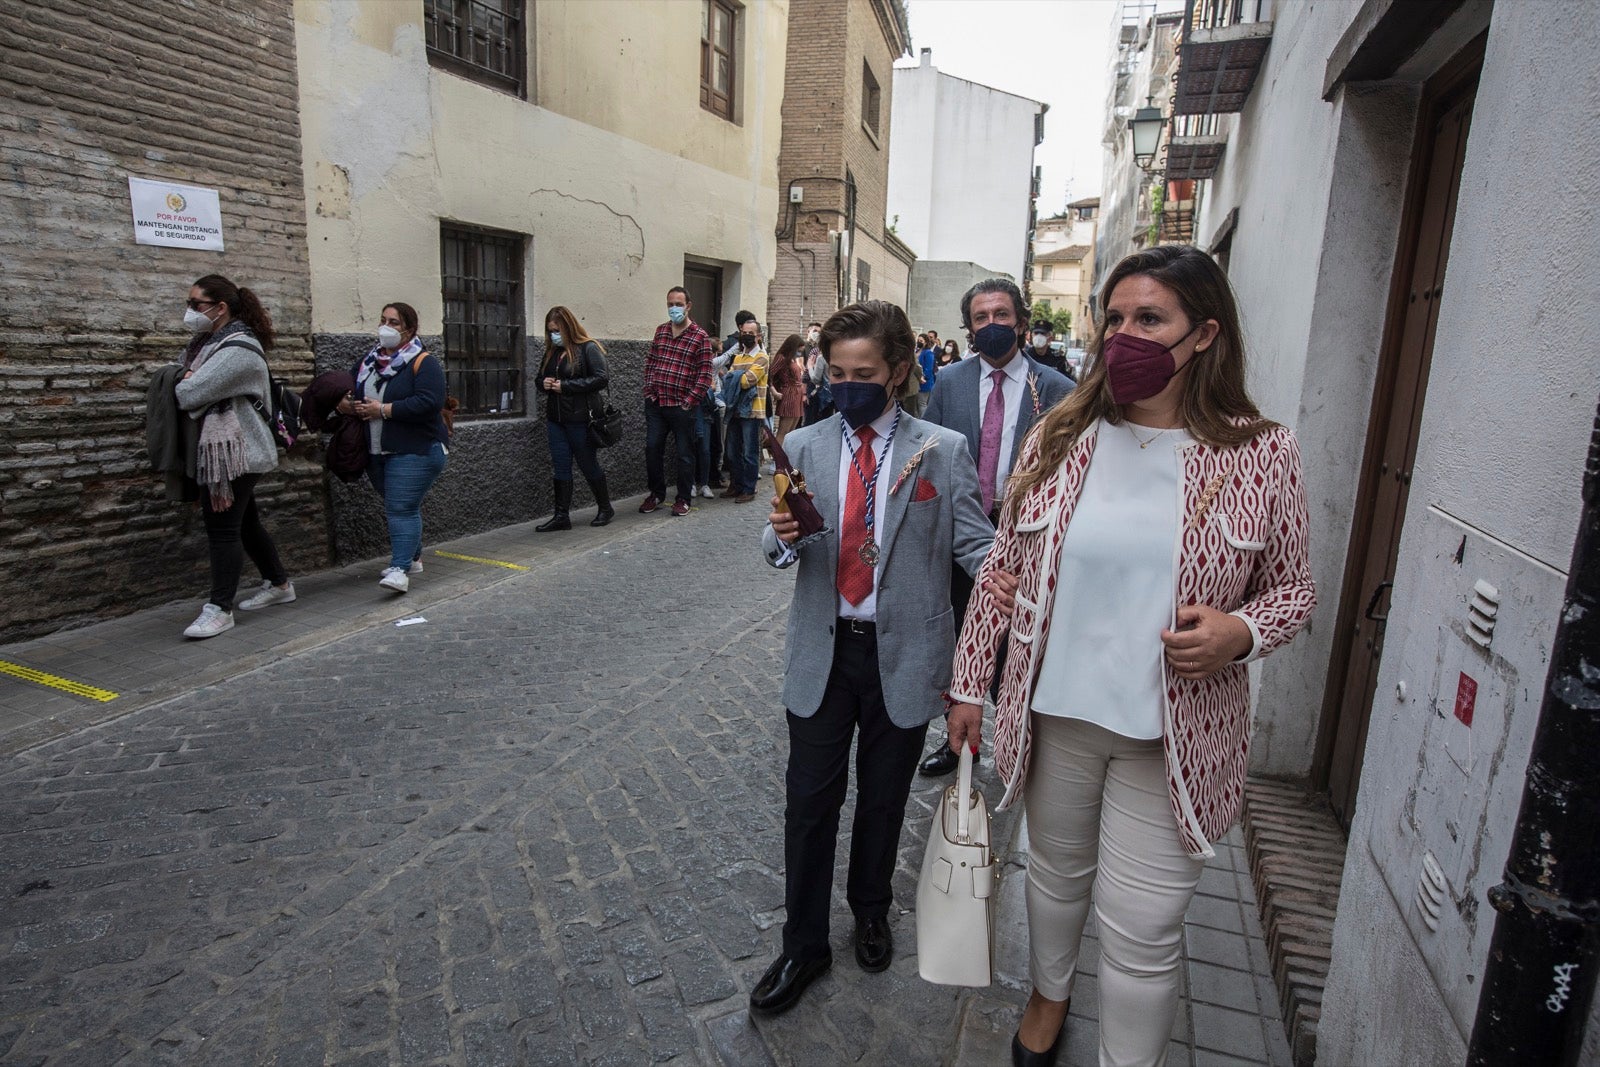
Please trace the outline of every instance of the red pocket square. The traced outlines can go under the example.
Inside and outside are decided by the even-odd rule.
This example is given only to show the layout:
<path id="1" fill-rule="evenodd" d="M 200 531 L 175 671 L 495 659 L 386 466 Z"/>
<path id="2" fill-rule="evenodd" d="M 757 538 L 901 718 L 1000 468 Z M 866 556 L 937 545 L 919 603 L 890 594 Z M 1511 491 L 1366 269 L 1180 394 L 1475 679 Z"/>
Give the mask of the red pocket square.
<path id="1" fill-rule="evenodd" d="M 919 502 L 935 499 L 938 495 L 937 491 L 931 483 L 922 478 L 918 477 L 915 482 L 914 501 Z"/>

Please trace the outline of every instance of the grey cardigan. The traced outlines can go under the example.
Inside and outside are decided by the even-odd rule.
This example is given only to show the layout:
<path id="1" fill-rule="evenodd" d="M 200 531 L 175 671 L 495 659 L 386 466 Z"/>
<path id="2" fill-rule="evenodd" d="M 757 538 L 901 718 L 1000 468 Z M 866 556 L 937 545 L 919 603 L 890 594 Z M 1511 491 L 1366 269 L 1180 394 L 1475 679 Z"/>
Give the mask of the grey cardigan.
<path id="1" fill-rule="evenodd" d="M 277 443 L 266 421 L 253 407 L 252 398 L 266 404 L 270 393 L 270 377 L 265 357 L 254 336 L 242 329 L 202 348 L 198 366 L 190 377 L 177 381 L 176 392 L 179 407 L 198 421 L 213 404 L 235 397 L 234 410 L 243 430 L 246 452 L 246 472 L 256 474 L 272 471 L 279 465 Z"/>

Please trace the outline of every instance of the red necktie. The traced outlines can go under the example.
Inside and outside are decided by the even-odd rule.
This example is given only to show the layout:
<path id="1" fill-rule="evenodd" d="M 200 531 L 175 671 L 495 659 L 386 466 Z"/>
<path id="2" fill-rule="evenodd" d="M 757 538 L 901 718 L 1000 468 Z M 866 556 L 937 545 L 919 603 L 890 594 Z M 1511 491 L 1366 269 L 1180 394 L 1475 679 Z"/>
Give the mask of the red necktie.
<path id="1" fill-rule="evenodd" d="M 836 580 L 836 589 L 851 605 L 859 605 L 873 590 L 874 568 L 866 564 L 860 556 L 861 546 L 867 541 L 869 534 L 866 524 L 867 504 L 867 484 L 872 481 L 876 463 L 872 445 L 876 432 L 869 426 L 863 426 L 855 432 L 859 442 L 851 470 L 847 476 L 847 490 Z"/>

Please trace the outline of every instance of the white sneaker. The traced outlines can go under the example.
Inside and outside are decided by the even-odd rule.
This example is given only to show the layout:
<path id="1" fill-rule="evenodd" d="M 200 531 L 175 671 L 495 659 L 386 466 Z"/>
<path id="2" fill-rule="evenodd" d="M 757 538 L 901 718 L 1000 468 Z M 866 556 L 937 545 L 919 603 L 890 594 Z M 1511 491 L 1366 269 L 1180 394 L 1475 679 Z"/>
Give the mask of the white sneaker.
<path id="1" fill-rule="evenodd" d="M 419 558 L 411 562 L 407 569 L 407 574 L 419 574 L 424 572 L 424 566 L 423 561 Z"/>
<path id="2" fill-rule="evenodd" d="M 199 616 L 184 632 L 185 637 L 200 639 L 212 637 L 231 629 L 235 626 L 233 615 L 214 604 L 208 603 L 203 606 Z"/>
<path id="3" fill-rule="evenodd" d="M 387 588 L 400 593 L 406 593 L 409 587 L 409 582 L 405 571 L 396 567 L 389 567 L 384 573 L 379 582 L 380 586 Z"/>
<path id="4" fill-rule="evenodd" d="M 297 598 L 292 582 L 287 582 L 281 590 L 269 581 L 263 581 L 261 588 L 253 595 L 237 604 L 239 610 L 252 611 L 279 604 L 293 603 Z"/>
<path id="5" fill-rule="evenodd" d="M 713 492 L 709 485 L 702 485 L 696 491 L 697 495 L 704 498 L 713 498 L 714 496 Z"/>

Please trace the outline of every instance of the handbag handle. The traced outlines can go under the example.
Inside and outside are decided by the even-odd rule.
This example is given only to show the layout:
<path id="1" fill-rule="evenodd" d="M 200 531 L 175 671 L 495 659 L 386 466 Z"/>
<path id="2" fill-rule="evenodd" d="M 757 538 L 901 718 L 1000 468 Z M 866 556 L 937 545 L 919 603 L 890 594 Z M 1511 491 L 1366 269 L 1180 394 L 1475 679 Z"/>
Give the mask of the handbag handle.
<path id="1" fill-rule="evenodd" d="M 957 842 L 963 844 L 970 843 L 972 807 L 971 796 L 972 769 L 973 757 L 969 747 L 963 743 L 958 762 L 958 777 L 956 789 L 957 801 Z"/>

